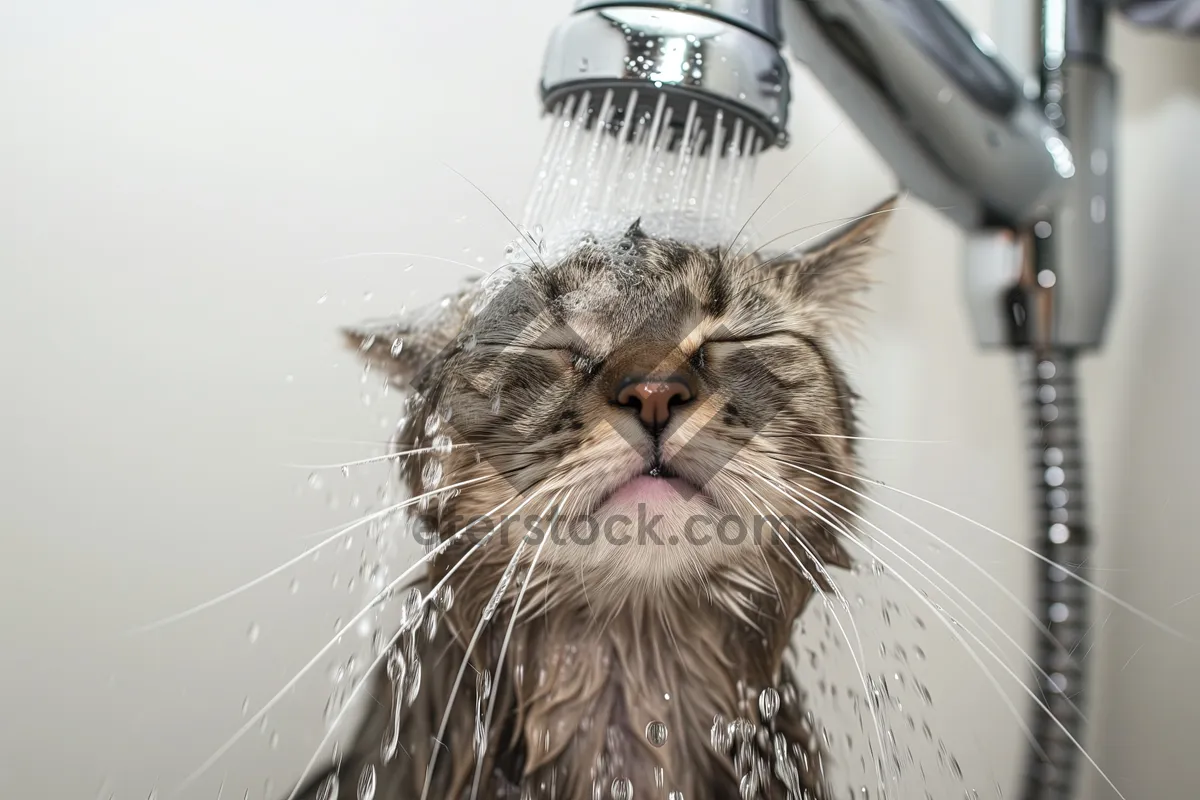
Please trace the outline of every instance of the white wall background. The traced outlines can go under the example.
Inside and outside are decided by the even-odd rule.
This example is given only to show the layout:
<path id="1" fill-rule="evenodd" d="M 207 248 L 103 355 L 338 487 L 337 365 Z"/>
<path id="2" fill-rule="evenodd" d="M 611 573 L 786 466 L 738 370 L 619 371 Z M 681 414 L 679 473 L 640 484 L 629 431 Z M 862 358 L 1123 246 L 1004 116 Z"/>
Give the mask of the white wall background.
<path id="1" fill-rule="evenodd" d="M 330 473 L 318 492 L 288 463 L 337 461 L 370 455 L 394 409 L 363 408 L 357 369 L 335 344 L 334 326 L 439 295 L 466 269 L 423 258 L 329 259 L 363 251 L 402 250 L 469 262 L 496 259 L 510 232 L 488 203 L 444 165 L 460 170 L 510 210 L 522 203 L 545 130 L 535 114 L 535 82 L 545 35 L 570 5 L 562 0 L 523 1 L 520 13 L 480 0 L 312 2 L 78 2 L 0 3 L 0 477 L 0 793 L 9 798 L 141 798 L 174 785 L 242 724 L 242 699 L 260 706 L 311 656 L 361 597 L 344 588 L 356 565 L 354 552 L 329 552 L 187 621 L 135 638 L 125 631 L 238 586 L 311 546 L 311 533 L 348 518 L 348 497 L 373 485 Z M 1200 637 L 1196 479 L 1200 472 L 1196 203 L 1200 177 L 1200 45 L 1119 28 L 1114 42 L 1125 90 L 1120 151 L 1121 291 L 1107 351 L 1085 368 L 1095 528 L 1103 543 L 1092 577 L 1127 600 Z M 1023 538 L 1028 531 L 1021 421 L 1009 359 L 975 351 L 960 298 L 960 237 L 930 211 L 913 207 L 896 217 L 864 347 L 852 354 L 872 436 L 945 442 L 869 448 L 874 474 Z M 1200 716 L 1200 652 L 1101 602 L 1090 749 L 1129 798 L 1188 797 L 1200 781 L 1194 743 Z M 971 663 L 942 640 L 929 669 L 944 730 L 986 795 L 996 780 L 1014 798 L 1021 743 L 1014 720 Z M 228 796 L 275 797 L 317 744 L 329 683 L 324 663 L 186 795 L 209 799 L 226 778 Z M 838 128 L 777 193 L 773 208 L 796 201 L 780 222 L 796 227 L 857 212 L 892 188 L 885 168 L 848 123 Z M 1028 596 L 1031 565 L 1018 551 L 953 519 L 908 502 L 902 507 L 963 548 L 1020 596 Z M 791 150 L 772 155 L 759 174 L 762 192 L 838 123 L 837 109 L 801 77 Z M 1023 640 L 1024 619 L 945 551 L 938 563 Z M 986 29 L 1009 3 L 962 0 L 959 7 Z M 1085 798 L 1116 796 L 1092 778 Z"/>

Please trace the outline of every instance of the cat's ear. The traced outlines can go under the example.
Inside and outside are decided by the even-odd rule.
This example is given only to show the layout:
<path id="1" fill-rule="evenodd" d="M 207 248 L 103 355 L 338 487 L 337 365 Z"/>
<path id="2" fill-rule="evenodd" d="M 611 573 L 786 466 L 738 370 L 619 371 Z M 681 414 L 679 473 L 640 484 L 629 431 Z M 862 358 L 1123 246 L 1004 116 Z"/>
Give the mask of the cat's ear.
<path id="1" fill-rule="evenodd" d="M 875 246 L 898 206 L 898 195 L 893 195 L 866 213 L 855 218 L 827 234 L 819 241 L 801 252 L 768 261 L 765 267 L 770 273 L 768 280 L 789 295 L 792 300 L 803 305 L 805 310 L 834 323 L 857 309 L 859 295 L 873 283 L 867 267 L 876 250 Z"/>
<path id="2" fill-rule="evenodd" d="M 642 218 L 638 216 L 632 223 L 626 231 L 623 237 L 624 239 L 635 240 L 645 239 L 646 235 L 642 228 Z"/>
<path id="3" fill-rule="evenodd" d="M 350 326 L 343 327 L 340 331 L 347 347 L 353 350 L 372 368 L 381 370 L 400 382 L 407 383 L 418 368 L 419 350 L 415 340 L 419 337 L 417 329 L 408 319 L 373 320 Z"/>
<path id="4" fill-rule="evenodd" d="M 466 291 L 449 297 L 417 314 L 390 319 L 374 320 L 343 328 L 341 332 L 348 347 L 352 349 L 370 366 L 387 374 L 394 384 L 404 385 L 411 383 L 422 369 L 441 358 L 462 329 L 471 300 L 471 292 Z"/>

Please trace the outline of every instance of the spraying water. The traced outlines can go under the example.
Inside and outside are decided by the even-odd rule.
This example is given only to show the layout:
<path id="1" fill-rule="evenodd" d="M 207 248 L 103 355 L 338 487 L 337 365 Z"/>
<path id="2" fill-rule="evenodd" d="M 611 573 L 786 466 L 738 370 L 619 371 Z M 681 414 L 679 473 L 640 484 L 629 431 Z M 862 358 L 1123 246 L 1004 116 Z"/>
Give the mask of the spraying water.
<path id="1" fill-rule="evenodd" d="M 729 246 L 739 234 L 747 216 L 746 198 L 754 176 L 755 157 L 764 147 L 759 133 L 735 119 L 730 125 L 721 111 L 710 119 L 701 118 L 693 101 L 682 114 L 666 104 L 666 96 L 652 90 L 634 90 L 621 100 L 609 89 L 597 104 L 588 92 L 570 96 L 553 112 L 553 123 L 542 154 L 535 183 L 523 215 L 524 230 L 531 232 L 537 257 L 550 264 L 584 241 L 603 241 L 620 235 L 638 218 L 645 233 L 708 247 Z"/>

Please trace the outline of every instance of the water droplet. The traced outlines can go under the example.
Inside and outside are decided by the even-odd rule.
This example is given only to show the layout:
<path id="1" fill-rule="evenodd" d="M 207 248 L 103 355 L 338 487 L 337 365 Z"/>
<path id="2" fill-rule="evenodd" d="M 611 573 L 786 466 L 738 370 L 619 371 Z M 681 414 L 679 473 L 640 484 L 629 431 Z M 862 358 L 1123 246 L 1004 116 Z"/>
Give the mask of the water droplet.
<path id="1" fill-rule="evenodd" d="M 260 633 L 260 626 L 256 623 L 251 623 L 248 629 L 247 634 L 248 639 L 251 644 L 255 643 L 259 639 Z"/>
<path id="2" fill-rule="evenodd" d="M 248 696 L 243 699 L 241 707 L 241 712 L 243 716 L 248 715 L 249 705 L 249 700 Z"/>
<path id="3" fill-rule="evenodd" d="M 271 749 L 278 749 L 280 737 L 277 731 L 272 731 L 269 742 Z"/>
<path id="4" fill-rule="evenodd" d="M 321 295 L 316 301 L 318 305 L 324 304 L 327 301 L 328 297 L 327 293 Z"/>
<path id="5" fill-rule="evenodd" d="M 769 720 L 773 718 L 778 711 L 780 704 L 780 698 L 778 692 L 773 688 L 766 688 L 761 693 L 759 697 L 759 708 L 760 714 L 763 720 Z"/>
<path id="6" fill-rule="evenodd" d="M 439 488 L 443 475 L 443 468 L 441 463 L 435 460 L 431 460 L 426 462 L 422 469 L 422 481 L 426 491 L 431 491 Z"/>
<path id="7" fill-rule="evenodd" d="M 453 444 L 451 438 L 443 433 L 433 438 L 432 444 L 432 448 L 435 453 L 440 456 L 446 456 L 453 450 Z"/>
<path id="8" fill-rule="evenodd" d="M 672 790 L 668 796 L 668 800 L 685 800 L 684 796 L 682 792 L 677 790 Z"/>
<path id="9" fill-rule="evenodd" d="M 338 800 L 339 782 L 336 774 L 332 774 L 321 784 L 317 794 L 317 800 Z"/>
<path id="10" fill-rule="evenodd" d="M 485 607 L 482 613 L 483 620 L 489 621 L 493 618 L 508 587 L 511 582 L 516 569 L 517 563 L 515 558 L 509 563 L 497 584 L 497 586 Z"/>
<path id="11" fill-rule="evenodd" d="M 490 697 L 492 681 L 491 671 L 485 669 L 477 675 L 477 695 L 481 700 L 485 700 Z"/>
<path id="12" fill-rule="evenodd" d="M 359 778 L 357 792 L 357 800 L 374 800 L 376 789 L 376 775 L 374 766 L 368 763 L 363 769 Z"/>
<path id="13" fill-rule="evenodd" d="M 418 697 L 421 683 L 422 671 L 420 661 L 415 661 L 409 673 L 409 685 L 407 690 L 405 699 L 408 704 L 412 705 Z"/>
<path id="14" fill-rule="evenodd" d="M 315 489 L 319 489 L 322 487 L 323 483 L 321 476 L 314 472 L 309 475 L 307 481 L 310 488 Z"/>
<path id="15" fill-rule="evenodd" d="M 579 72 L 586 72 L 589 68 L 589 60 L 585 57 L 580 60 Z"/>
<path id="16" fill-rule="evenodd" d="M 345 677 L 345 669 L 342 665 L 334 663 L 330 667 L 330 680 L 335 686 L 341 683 Z"/>
<path id="17" fill-rule="evenodd" d="M 399 356 L 403 350 L 404 344 L 402 338 L 394 338 L 390 347 L 391 356 L 394 358 Z"/>
<path id="18" fill-rule="evenodd" d="M 436 413 L 431 413 L 426 419 L 424 429 L 426 436 L 432 437 L 437 434 L 441 424 L 441 417 Z"/>
<path id="19" fill-rule="evenodd" d="M 633 789 L 631 781 L 627 778 L 616 778 L 611 785 L 611 794 L 612 800 L 632 800 L 633 796 Z"/>
<path id="20" fill-rule="evenodd" d="M 714 749 L 720 753 L 727 753 L 732 744 L 732 735 L 728 725 L 725 722 L 721 715 L 715 715 L 710 734 L 710 740 Z"/>
<path id="21" fill-rule="evenodd" d="M 661 747 L 665 744 L 668 734 L 668 730 L 667 726 L 664 722 L 655 720 L 649 723 L 647 726 L 645 735 L 650 744 L 656 747 Z"/>
<path id="22" fill-rule="evenodd" d="M 422 592 L 417 588 L 411 588 L 407 594 L 404 601 L 400 628 L 403 633 L 415 628 L 420 621 L 422 609 Z"/>

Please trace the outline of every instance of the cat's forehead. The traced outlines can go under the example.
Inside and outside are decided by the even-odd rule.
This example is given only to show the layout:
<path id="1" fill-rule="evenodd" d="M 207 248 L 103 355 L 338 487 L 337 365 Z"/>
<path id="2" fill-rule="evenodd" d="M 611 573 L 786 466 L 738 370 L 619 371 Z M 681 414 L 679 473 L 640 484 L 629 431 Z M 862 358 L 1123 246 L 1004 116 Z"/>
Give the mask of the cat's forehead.
<path id="1" fill-rule="evenodd" d="M 549 273 L 545 288 L 545 298 L 555 312 L 568 316 L 575 314 L 609 314 L 615 321 L 634 311 L 641 317 L 651 313 L 665 323 L 702 314 L 719 315 L 727 310 L 738 286 L 738 266 L 723 252 L 698 248 L 670 241 L 646 238 L 639 241 L 635 247 L 615 248 L 596 247 L 580 252 L 556 265 Z"/>
<path id="2" fill-rule="evenodd" d="M 614 339 L 679 337 L 685 335 L 704 319 L 722 311 L 713 307 L 714 281 L 725 282 L 724 269 L 717 254 L 665 241 L 643 239 L 634 246 L 611 248 L 598 247 L 578 254 L 557 265 L 550 273 L 544 296 L 549 312 L 562 324 L 566 324 L 584 340 L 602 348 L 613 343 Z"/>
<path id="3" fill-rule="evenodd" d="M 747 264 L 719 251 L 701 249 L 669 241 L 645 238 L 638 240 L 582 248 L 554 264 L 532 268 L 516 276 L 466 325 L 479 335 L 495 343 L 559 345 L 575 344 L 597 353 L 639 340 L 671 340 L 677 343 L 703 328 L 744 327 L 747 315 L 763 321 L 776 315 L 770 295 L 747 281 Z M 563 332 L 570 341 L 560 340 Z"/>

